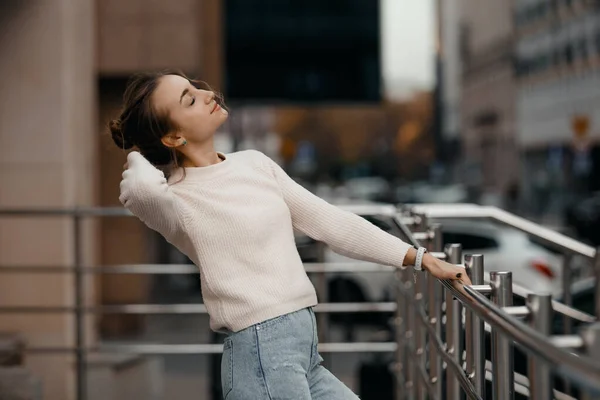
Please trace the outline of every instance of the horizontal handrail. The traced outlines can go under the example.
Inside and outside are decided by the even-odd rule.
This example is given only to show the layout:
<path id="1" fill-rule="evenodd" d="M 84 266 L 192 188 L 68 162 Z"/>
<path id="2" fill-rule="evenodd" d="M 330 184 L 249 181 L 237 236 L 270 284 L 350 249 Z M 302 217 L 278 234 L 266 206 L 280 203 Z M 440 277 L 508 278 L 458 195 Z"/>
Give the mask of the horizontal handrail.
<path id="1" fill-rule="evenodd" d="M 0 209 L 0 216 L 29 217 L 45 217 L 72 216 L 81 217 L 127 217 L 132 216 L 131 212 L 122 207 L 76 207 L 72 208 L 8 208 Z M 362 215 L 378 215 L 392 217 L 396 215 L 397 211 L 397 207 L 389 204 L 382 204 L 374 203 L 372 204 L 343 204 L 337 205 L 337 207 L 349 212 Z"/>
<path id="2" fill-rule="evenodd" d="M 126 209 L 122 207 L 75 207 L 73 208 L 24 208 L 0 209 L 0 216 L 21 217 L 129 217 L 133 215 Z"/>
<path id="3" fill-rule="evenodd" d="M 207 314 L 207 310 L 205 304 L 122 304 L 118 305 L 109 305 L 93 307 L 84 307 L 83 311 L 87 313 L 110 314 Z M 314 311 L 318 313 L 346 313 L 369 312 L 395 312 L 397 307 L 395 302 L 366 302 L 364 303 L 320 303 L 314 307 Z M 0 314 L 5 313 L 71 313 L 79 309 L 77 307 L 69 306 L 0 306 Z"/>
<path id="4" fill-rule="evenodd" d="M 424 205 L 408 205 L 404 207 L 413 212 L 426 215 L 427 217 L 437 219 L 459 218 L 474 219 L 490 219 L 512 227 L 528 234 L 541 240 L 547 244 L 561 250 L 566 251 L 583 256 L 589 259 L 594 259 L 597 251 L 592 247 L 565 235 L 495 207 L 489 206 L 482 206 L 466 204 L 451 205 L 445 204 L 426 204 Z"/>
<path id="5" fill-rule="evenodd" d="M 554 311 L 558 313 L 578 321 L 588 323 L 592 323 L 597 321 L 596 317 L 555 300 L 552 300 L 552 306 Z M 530 294 L 534 294 L 534 292 L 513 283 L 513 294 L 525 299 Z"/>
<path id="6" fill-rule="evenodd" d="M 53 353 L 57 354 L 72 353 L 83 351 L 90 353 L 121 353 L 155 355 L 201 355 L 220 354 L 223 350 L 223 344 L 173 344 L 151 343 L 104 343 L 95 346 L 83 349 L 78 349 L 77 347 L 61 346 L 26 346 L 23 350 L 27 353 Z M 366 352 L 391 353 L 395 351 L 397 347 L 396 342 L 371 342 L 337 343 L 333 342 L 331 343 L 319 343 L 318 348 L 320 352 L 327 353 L 361 353 Z"/>
<path id="7" fill-rule="evenodd" d="M 82 268 L 63 266 L 0 266 L 0 273 L 30 273 L 43 274 L 66 273 L 72 273 L 77 270 L 87 274 L 166 274 L 170 275 L 187 274 L 199 274 L 198 267 L 192 264 L 123 264 L 98 267 L 80 267 Z M 364 262 L 353 263 L 349 262 L 347 263 L 304 263 L 306 272 L 311 273 L 342 273 L 375 272 L 392 272 L 397 270 L 393 267 Z"/>
<path id="8" fill-rule="evenodd" d="M 600 380 L 600 362 L 573 354 L 565 350 L 556 347 L 548 338 L 516 319 L 509 316 L 489 301 L 486 297 L 466 286 L 459 290 L 449 281 L 441 281 L 444 286 L 448 290 L 467 307 L 483 320 L 501 331 L 518 344 L 527 352 L 555 366 L 556 369 L 574 381 L 576 381 L 590 389 L 600 391 L 598 384 Z"/>
<path id="9" fill-rule="evenodd" d="M 105 353 L 116 352 L 114 353 L 153 354 L 217 354 L 222 352 L 223 346 L 219 344 L 214 345 L 208 344 L 155 344 L 151 343 L 145 344 L 113 343 L 105 343 L 97 347 L 99 351 Z M 398 346 L 395 342 L 357 342 L 353 343 L 319 343 L 318 350 L 325 353 L 355 353 L 368 352 L 387 353 L 394 352 Z"/>
<path id="10" fill-rule="evenodd" d="M 544 227 L 495 207 L 466 204 L 454 205 L 441 205 L 432 204 L 428 205 L 408 205 L 403 207 L 414 212 L 424 214 L 432 218 L 489 218 L 513 227 L 545 241 L 549 244 L 558 248 L 593 259 L 596 253 L 594 248 L 553 230 Z M 66 216 L 89 217 L 127 217 L 132 215 L 128 210 L 121 207 L 80 207 L 76 208 L 46 208 L 0 209 L 0 216 L 27 217 L 47 217 Z M 388 205 L 372 204 L 368 205 L 340 205 L 339 207 L 347 211 L 363 215 L 383 215 L 393 217 L 398 212 L 395 206 Z M 405 227 L 403 233 L 407 233 Z"/>
<path id="11" fill-rule="evenodd" d="M 530 389 L 529 391 L 530 382 L 527 377 L 515 372 L 514 376 L 515 384 L 515 392 L 527 397 L 530 397 Z M 555 400 L 578 400 L 570 396 L 557 390 L 553 390 L 553 395 Z M 486 361 L 485 367 L 486 371 L 486 380 L 491 381 L 493 380 L 492 373 L 493 367 L 490 361 Z"/>

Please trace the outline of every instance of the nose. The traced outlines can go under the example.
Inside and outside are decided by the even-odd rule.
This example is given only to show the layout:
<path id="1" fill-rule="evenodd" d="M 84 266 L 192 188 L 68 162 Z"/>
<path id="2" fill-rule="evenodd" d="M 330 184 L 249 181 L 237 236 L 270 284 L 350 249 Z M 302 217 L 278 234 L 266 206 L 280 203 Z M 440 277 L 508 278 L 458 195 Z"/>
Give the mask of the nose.
<path id="1" fill-rule="evenodd" d="M 204 91 L 205 93 L 205 103 L 208 104 L 214 99 L 215 95 L 216 94 L 212 91 Z"/>

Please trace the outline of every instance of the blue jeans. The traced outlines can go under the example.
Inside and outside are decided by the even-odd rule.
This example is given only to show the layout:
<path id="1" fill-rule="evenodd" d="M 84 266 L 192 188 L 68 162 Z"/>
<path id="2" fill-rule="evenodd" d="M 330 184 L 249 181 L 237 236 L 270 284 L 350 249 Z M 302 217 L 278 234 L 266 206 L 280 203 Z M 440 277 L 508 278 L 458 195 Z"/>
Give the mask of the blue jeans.
<path id="1" fill-rule="evenodd" d="M 310 307 L 260 323 L 235 333 L 230 333 L 225 340 L 221 369 L 222 388 L 225 400 L 357 400 L 357 396 L 347 387 L 320 364 L 323 360 L 317 350 L 317 335 L 315 314 Z"/>

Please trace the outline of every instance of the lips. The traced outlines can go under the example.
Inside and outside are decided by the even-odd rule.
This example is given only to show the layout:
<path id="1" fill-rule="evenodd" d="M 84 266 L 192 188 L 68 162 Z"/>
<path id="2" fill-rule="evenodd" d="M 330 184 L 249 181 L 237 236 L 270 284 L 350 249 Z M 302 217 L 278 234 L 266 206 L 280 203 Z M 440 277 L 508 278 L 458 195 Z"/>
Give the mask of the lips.
<path id="1" fill-rule="evenodd" d="M 211 114 L 215 112 L 216 111 L 217 111 L 221 108 L 217 102 L 215 100 L 215 104 L 212 110 L 211 109 Z"/>

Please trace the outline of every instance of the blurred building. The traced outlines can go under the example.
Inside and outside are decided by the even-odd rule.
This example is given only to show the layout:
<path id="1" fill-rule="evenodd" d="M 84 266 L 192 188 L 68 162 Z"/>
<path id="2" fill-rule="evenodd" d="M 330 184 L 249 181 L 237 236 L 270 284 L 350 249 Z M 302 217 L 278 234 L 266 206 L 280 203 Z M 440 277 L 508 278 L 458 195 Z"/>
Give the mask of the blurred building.
<path id="1" fill-rule="evenodd" d="M 462 13 L 461 0 L 437 0 L 438 40 L 437 49 L 441 64 L 440 68 L 441 98 L 441 105 L 442 136 L 445 142 L 453 142 L 460 139 L 461 125 L 461 111 L 462 71 L 461 44 L 461 17 Z"/>
<path id="2" fill-rule="evenodd" d="M 584 192 L 599 189 L 600 163 L 597 144 L 600 140 L 600 2 L 589 0 L 538 1 L 516 0 L 514 16 L 516 28 L 516 72 L 518 80 L 517 115 L 518 141 L 524 156 L 524 183 L 544 196 L 554 191 L 561 191 L 565 188 Z"/>
<path id="3" fill-rule="evenodd" d="M 434 146 L 431 130 L 432 100 L 429 91 L 413 95 L 409 100 L 395 102 L 387 101 L 377 105 L 325 106 L 317 108 L 285 107 L 277 110 L 276 131 L 282 136 L 284 144 L 282 154 L 285 163 L 293 169 L 295 159 L 301 151 L 301 147 L 309 143 L 314 149 L 314 160 L 318 174 L 308 174 L 302 178 L 314 181 L 334 180 L 343 181 L 353 175 L 351 171 L 357 167 L 364 166 L 363 172 L 369 175 L 379 176 L 388 180 L 405 179 L 427 179 L 430 166 L 434 160 Z"/>
<path id="4" fill-rule="evenodd" d="M 461 129 L 463 150 L 462 159 L 465 168 L 464 183 L 474 187 L 481 187 L 484 191 L 502 194 L 518 177 L 518 153 L 516 145 L 515 112 L 515 83 L 513 63 L 513 33 L 512 0 L 481 1 L 477 0 L 461 0 L 462 13 L 460 39 L 460 53 L 462 60 L 462 98 L 460 115 L 462 119 Z"/>

